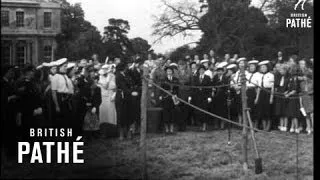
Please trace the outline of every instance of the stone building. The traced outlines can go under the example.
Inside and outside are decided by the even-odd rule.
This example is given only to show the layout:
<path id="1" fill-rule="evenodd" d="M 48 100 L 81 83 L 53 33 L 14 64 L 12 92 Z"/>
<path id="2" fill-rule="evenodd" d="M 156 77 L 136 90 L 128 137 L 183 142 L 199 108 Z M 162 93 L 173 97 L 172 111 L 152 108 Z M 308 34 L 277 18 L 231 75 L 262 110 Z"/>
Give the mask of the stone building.
<path id="1" fill-rule="evenodd" d="M 27 63 L 37 65 L 45 61 L 51 61 L 55 59 L 54 52 L 57 46 L 55 39 L 56 35 L 61 32 L 61 6 L 58 2 L 47 0 L 1 0 L 1 64 L 21 65 Z"/>

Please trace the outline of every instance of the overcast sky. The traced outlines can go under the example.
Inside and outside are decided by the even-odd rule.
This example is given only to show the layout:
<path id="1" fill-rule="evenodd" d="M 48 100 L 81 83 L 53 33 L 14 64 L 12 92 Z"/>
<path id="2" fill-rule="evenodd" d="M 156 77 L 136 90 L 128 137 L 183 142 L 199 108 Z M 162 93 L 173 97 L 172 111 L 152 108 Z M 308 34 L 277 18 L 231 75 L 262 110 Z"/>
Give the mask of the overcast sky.
<path id="1" fill-rule="evenodd" d="M 201 36 L 200 32 L 196 33 L 191 37 L 184 38 L 180 36 L 177 37 L 164 39 L 161 43 L 152 44 L 156 37 L 151 36 L 153 20 L 152 15 L 156 15 L 162 12 L 160 10 L 162 6 L 161 0 L 66 0 L 72 4 L 80 2 L 85 13 L 85 19 L 91 22 L 95 26 L 97 27 L 100 32 L 103 32 L 103 28 L 108 25 L 108 18 L 119 18 L 123 19 L 128 20 L 130 25 L 131 29 L 128 35 L 130 39 L 131 38 L 140 37 L 146 39 L 152 46 L 156 53 L 164 53 L 170 49 L 178 47 L 187 43 L 197 41 Z M 194 1 L 198 2 L 198 0 L 190 0 Z M 255 1 L 260 1 L 258 0 L 252 0 Z"/>

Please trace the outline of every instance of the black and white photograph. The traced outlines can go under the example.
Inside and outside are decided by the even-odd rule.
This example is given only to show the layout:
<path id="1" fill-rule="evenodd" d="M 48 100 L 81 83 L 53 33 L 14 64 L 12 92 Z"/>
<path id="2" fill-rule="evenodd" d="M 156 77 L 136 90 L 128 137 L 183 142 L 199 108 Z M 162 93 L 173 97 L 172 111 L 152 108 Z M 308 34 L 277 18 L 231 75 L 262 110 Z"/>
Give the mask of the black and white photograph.
<path id="1" fill-rule="evenodd" d="M 128 179 L 163 180 L 314 180 L 314 0 L 1 0 L 1 118 L 0 123 L 1 143 L 1 179 Z"/>

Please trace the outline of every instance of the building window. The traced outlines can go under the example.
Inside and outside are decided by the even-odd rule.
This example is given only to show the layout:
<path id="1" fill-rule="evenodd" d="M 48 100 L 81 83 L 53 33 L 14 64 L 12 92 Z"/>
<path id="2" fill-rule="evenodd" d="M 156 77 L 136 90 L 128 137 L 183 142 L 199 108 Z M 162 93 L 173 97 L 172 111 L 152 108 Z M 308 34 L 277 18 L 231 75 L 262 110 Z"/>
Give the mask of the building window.
<path id="1" fill-rule="evenodd" d="M 24 55 L 26 55 L 25 50 L 26 50 L 25 46 L 21 44 L 22 45 L 17 45 L 16 48 L 16 65 L 24 65 L 25 63 L 26 56 Z"/>
<path id="2" fill-rule="evenodd" d="M 11 60 L 11 43 L 12 42 L 8 41 L 4 40 L 6 41 L 1 41 L 1 64 L 10 64 Z"/>
<path id="3" fill-rule="evenodd" d="M 44 60 L 47 62 L 51 62 L 52 58 L 51 60 L 52 52 L 52 46 L 51 45 L 48 45 L 44 46 Z"/>
<path id="4" fill-rule="evenodd" d="M 44 27 L 47 28 L 51 27 L 51 23 L 52 23 L 51 19 L 52 17 L 52 13 L 50 12 L 44 12 Z"/>
<path id="5" fill-rule="evenodd" d="M 19 27 L 23 27 L 24 25 L 24 12 L 16 12 L 16 26 Z"/>
<path id="6" fill-rule="evenodd" d="M 8 25 L 9 27 L 9 11 L 1 11 L 1 26 L 7 27 Z"/>

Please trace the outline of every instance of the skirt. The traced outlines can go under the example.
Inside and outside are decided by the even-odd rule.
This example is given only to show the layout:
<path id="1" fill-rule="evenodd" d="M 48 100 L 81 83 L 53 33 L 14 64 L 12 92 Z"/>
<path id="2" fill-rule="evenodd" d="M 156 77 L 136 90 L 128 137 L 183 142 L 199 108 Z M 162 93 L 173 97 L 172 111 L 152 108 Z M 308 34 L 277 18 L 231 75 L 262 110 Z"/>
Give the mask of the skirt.
<path id="1" fill-rule="evenodd" d="M 313 104 L 313 96 L 309 95 L 308 96 L 304 96 L 300 97 L 302 98 L 302 105 L 306 112 L 307 113 L 312 113 L 313 111 L 313 107 L 314 109 Z"/>
<path id="2" fill-rule="evenodd" d="M 250 107 L 250 111 L 251 119 L 256 119 L 256 109 L 255 111 L 256 106 L 254 102 L 256 98 L 256 89 L 254 88 L 248 88 L 247 91 L 247 105 L 249 109 Z"/>
<path id="3" fill-rule="evenodd" d="M 286 117 L 291 118 L 297 118 L 301 115 L 300 112 L 300 103 L 298 98 L 294 98 L 296 99 L 289 99 L 286 107 Z"/>
<path id="4" fill-rule="evenodd" d="M 288 100 L 283 96 L 277 97 L 279 96 L 275 96 L 274 99 L 274 106 L 273 111 L 275 116 L 280 117 L 285 117 L 286 115 L 286 110 L 288 102 Z"/>
<path id="5" fill-rule="evenodd" d="M 267 91 L 261 90 L 259 95 L 258 102 L 256 106 L 256 115 L 258 119 L 270 119 L 272 111 L 272 104 L 270 104 L 270 93 Z M 271 90 L 270 88 L 269 90 Z"/>

